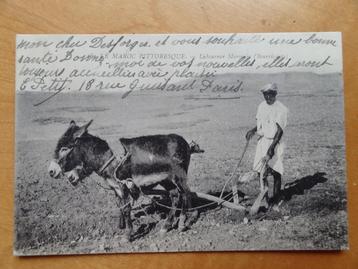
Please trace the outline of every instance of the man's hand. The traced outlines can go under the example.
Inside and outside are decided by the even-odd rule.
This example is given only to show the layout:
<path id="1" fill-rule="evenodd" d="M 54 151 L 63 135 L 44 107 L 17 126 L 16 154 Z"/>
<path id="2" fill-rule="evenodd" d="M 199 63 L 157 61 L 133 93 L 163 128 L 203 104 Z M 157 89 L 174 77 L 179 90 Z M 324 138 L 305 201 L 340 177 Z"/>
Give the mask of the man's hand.
<path id="1" fill-rule="evenodd" d="M 246 133 L 246 140 L 248 140 L 248 141 L 255 135 L 256 131 L 256 127 L 250 130 Z"/>
<path id="2" fill-rule="evenodd" d="M 271 158 L 267 153 L 265 156 L 265 157 L 262 158 L 262 163 L 268 163 Z"/>
<path id="3" fill-rule="evenodd" d="M 269 157 L 270 160 L 274 155 L 274 147 L 270 147 L 267 152 L 267 156 Z"/>
<path id="4" fill-rule="evenodd" d="M 263 159 L 262 160 L 263 163 L 267 163 L 270 159 L 271 160 L 274 155 L 274 148 L 270 147 L 267 152 L 267 153 Z"/>
<path id="5" fill-rule="evenodd" d="M 275 153 L 275 149 L 277 145 L 280 141 L 283 134 L 283 130 L 282 129 L 278 123 L 276 123 L 277 127 L 277 130 L 275 135 L 273 139 L 273 141 L 267 152 L 266 156 L 264 157 L 267 158 L 269 161 L 273 157 Z"/>

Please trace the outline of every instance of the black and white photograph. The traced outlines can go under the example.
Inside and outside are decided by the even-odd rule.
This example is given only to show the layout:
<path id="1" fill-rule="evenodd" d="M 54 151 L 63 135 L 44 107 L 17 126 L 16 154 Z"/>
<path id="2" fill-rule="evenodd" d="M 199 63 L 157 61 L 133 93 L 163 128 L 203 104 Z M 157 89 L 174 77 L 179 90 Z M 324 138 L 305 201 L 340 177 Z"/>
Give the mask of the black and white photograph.
<path id="1" fill-rule="evenodd" d="M 348 250 L 344 99 L 341 32 L 303 32 L 299 33 L 152 34 L 16 35 L 15 144 L 15 205 L 14 256 L 110 253 L 284 250 Z"/>

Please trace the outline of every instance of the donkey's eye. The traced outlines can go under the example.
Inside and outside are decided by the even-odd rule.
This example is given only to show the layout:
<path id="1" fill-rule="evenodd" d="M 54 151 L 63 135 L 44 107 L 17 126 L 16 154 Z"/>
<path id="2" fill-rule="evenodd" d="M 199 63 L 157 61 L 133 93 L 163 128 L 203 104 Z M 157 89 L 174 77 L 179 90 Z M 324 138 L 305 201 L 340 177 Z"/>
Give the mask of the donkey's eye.
<path id="1" fill-rule="evenodd" d="M 71 152 L 72 148 L 64 147 L 62 147 L 59 152 L 59 155 L 60 159 L 65 157 L 66 156 Z"/>
<path id="2" fill-rule="evenodd" d="M 67 147 L 61 147 L 60 152 L 60 153 L 64 153 L 68 151 L 70 149 Z"/>

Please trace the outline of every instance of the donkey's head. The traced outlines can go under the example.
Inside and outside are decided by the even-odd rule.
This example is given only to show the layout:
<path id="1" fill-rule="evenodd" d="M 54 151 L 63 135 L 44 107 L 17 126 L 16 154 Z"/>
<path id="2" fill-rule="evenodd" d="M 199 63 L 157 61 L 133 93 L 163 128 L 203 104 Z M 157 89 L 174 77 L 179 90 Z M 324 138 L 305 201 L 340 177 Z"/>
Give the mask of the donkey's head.
<path id="1" fill-rule="evenodd" d="M 76 185 L 81 180 L 90 175 L 91 173 L 99 170 L 108 157 L 114 155 L 105 141 L 88 133 L 88 128 L 92 122 L 92 120 L 80 127 L 72 120 L 68 128 L 58 141 L 54 152 L 53 159 L 50 164 L 48 170 L 50 177 L 57 178 L 61 175 L 65 175 L 72 185 Z"/>

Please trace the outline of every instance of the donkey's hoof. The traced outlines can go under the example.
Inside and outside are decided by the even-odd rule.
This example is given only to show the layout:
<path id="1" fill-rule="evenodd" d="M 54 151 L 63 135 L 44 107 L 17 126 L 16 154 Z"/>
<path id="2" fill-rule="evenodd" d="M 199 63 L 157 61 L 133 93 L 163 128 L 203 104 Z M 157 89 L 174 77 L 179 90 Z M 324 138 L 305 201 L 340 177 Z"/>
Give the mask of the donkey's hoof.
<path id="1" fill-rule="evenodd" d="M 190 216 L 185 222 L 185 226 L 189 227 L 197 221 L 199 217 L 199 214 L 197 210 L 193 212 Z"/>
<path id="2" fill-rule="evenodd" d="M 122 244 L 129 243 L 131 240 L 131 235 L 127 235 L 123 236 L 120 240 L 121 245 Z"/>
<path id="3" fill-rule="evenodd" d="M 179 225 L 178 227 L 178 231 L 181 232 L 183 232 L 187 230 L 189 228 L 187 226 L 183 225 Z"/>
<path id="4" fill-rule="evenodd" d="M 192 212 L 192 214 L 191 218 L 195 220 L 197 220 L 199 216 L 199 214 L 198 210 L 196 210 Z"/>
<path id="5" fill-rule="evenodd" d="M 161 237 L 165 236 L 168 231 L 168 229 L 166 228 L 162 228 L 159 230 L 159 234 Z"/>
<path id="6" fill-rule="evenodd" d="M 182 214 L 179 216 L 178 229 L 180 231 L 184 231 L 186 228 L 185 221 L 186 223 L 186 215 Z"/>

